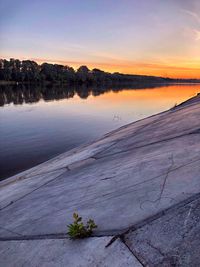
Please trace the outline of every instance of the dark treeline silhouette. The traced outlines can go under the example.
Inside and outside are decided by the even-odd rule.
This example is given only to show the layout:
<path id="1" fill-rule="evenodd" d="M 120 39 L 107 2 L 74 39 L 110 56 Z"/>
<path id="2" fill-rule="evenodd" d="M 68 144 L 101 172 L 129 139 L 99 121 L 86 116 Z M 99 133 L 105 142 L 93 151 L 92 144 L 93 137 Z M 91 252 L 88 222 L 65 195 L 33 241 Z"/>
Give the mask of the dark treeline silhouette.
<path id="1" fill-rule="evenodd" d="M 166 84 L 158 85 L 152 84 L 148 84 L 134 83 L 136 84 L 131 84 L 126 87 L 118 85 L 112 85 L 111 87 L 100 85 L 87 86 L 83 84 L 78 86 L 72 85 L 62 85 L 64 86 L 56 85 L 35 85 L 29 84 L 7 85 L 0 85 L 0 106 L 5 106 L 3 105 L 14 103 L 12 104 L 18 105 L 26 103 L 33 103 L 37 102 L 41 100 L 48 101 L 65 99 L 72 98 L 76 95 L 83 99 L 87 99 L 90 95 L 94 96 L 98 96 L 107 92 L 119 92 L 123 90 L 131 90 L 155 88 L 157 87 L 166 86 Z"/>
<path id="2" fill-rule="evenodd" d="M 89 85 L 96 84 L 114 84 L 119 83 L 142 82 L 168 82 L 175 81 L 172 79 L 159 77 L 138 75 L 133 75 L 117 73 L 113 73 L 105 72 L 96 68 L 89 70 L 87 66 L 81 66 L 75 71 L 72 67 L 55 64 L 44 63 L 40 65 L 33 61 L 29 60 L 24 60 L 12 59 L 8 60 L 4 59 L 0 59 L 0 81 L 24 83 L 63 83 L 74 84 L 72 83 L 81 84 L 85 84 Z"/>

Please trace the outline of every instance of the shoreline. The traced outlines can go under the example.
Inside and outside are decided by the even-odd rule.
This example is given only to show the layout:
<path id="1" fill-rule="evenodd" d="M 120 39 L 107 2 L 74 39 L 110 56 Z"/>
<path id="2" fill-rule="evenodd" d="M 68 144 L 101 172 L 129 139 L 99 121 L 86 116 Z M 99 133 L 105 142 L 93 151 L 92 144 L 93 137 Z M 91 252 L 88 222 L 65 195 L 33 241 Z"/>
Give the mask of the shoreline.
<path id="1" fill-rule="evenodd" d="M 4 266 L 9 266 L 9 262 L 20 262 L 30 264 L 33 257 L 37 265 L 46 264 L 54 259 L 58 265 L 61 261 L 65 266 L 80 266 L 95 266 L 102 262 L 108 267 L 110 258 L 114 258 L 116 262 L 123 262 L 121 266 L 134 266 L 141 267 L 140 262 L 154 266 L 161 266 L 172 262 L 173 255 L 178 255 L 175 261 L 186 266 L 197 266 L 200 261 L 200 224 L 198 223 L 200 214 L 200 126 L 199 122 L 200 114 L 200 94 L 194 97 L 169 110 L 123 126 L 107 134 L 95 141 L 62 154 L 46 162 L 19 174 L 0 182 L 0 247 L 3 256 L 2 261 Z M 93 218 L 98 226 L 92 237 L 86 239 L 73 241 L 67 236 L 67 225 L 71 223 L 73 211 L 77 213 L 85 219 Z M 78 250 L 80 257 L 76 257 Z"/>
<path id="2" fill-rule="evenodd" d="M 4 178 L 0 180 L 0 186 L 6 184 L 8 183 L 6 181 L 10 181 L 8 182 L 9 184 L 11 179 L 11 182 L 15 181 L 15 177 L 17 179 L 19 178 L 17 177 L 25 174 L 26 175 L 28 171 L 34 170 L 47 163 L 54 161 L 56 161 L 64 156 L 72 154 L 77 151 L 80 150 L 84 149 L 85 147 L 90 146 L 102 140 L 108 136 L 109 136 L 125 128 L 138 123 L 152 118 L 153 117 L 161 115 L 179 107 L 183 106 L 194 99 L 195 99 L 200 96 L 200 91 L 197 95 L 189 99 L 188 99 L 181 103 L 167 110 L 165 110 L 159 113 L 155 114 L 152 115 L 136 121 L 131 122 L 120 127 L 114 130 L 104 134 L 103 136 L 97 139 L 87 143 L 83 144 L 71 149 L 57 155 L 57 156 L 50 158 L 50 159 L 43 162 L 25 170 L 21 171 L 20 172 L 8 177 Z"/>
<path id="3" fill-rule="evenodd" d="M 63 82 L 57 81 L 53 82 L 49 81 L 41 82 L 24 82 L 8 81 L 0 80 L 0 85 L 23 85 L 36 86 L 37 85 L 44 86 L 52 85 L 57 86 L 66 86 L 66 85 L 70 86 L 74 85 L 72 86 L 102 86 L 102 83 L 87 83 L 87 82 L 79 84 L 80 83 L 74 82 L 70 82 L 72 83 L 67 82 Z M 155 85 L 176 85 L 180 84 L 182 85 L 187 84 L 185 85 L 192 84 L 200 84 L 200 80 L 194 81 L 147 81 L 143 80 L 145 81 L 136 81 L 126 82 L 122 81 L 116 82 L 107 82 L 103 83 L 103 86 L 113 86 L 117 85 L 122 86 L 126 86 L 126 84 L 131 85 L 143 85 L 141 84 L 148 85 L 146 84 Z"/>
<path id="4" fill-rule="evenodd" d="M 20 175 L 26 174 L 28 171 L 39 167 L 46 163 L 51 162 L 60 158 L 60 156 L 65 155 L 69 153 L 69 154 L 74 151 L 76 151 L 83 148 L 91 145 L 97 142 L 107 136 L 120 130 L 121 129 L 128 127 L 128 126 L 139 122 L 144 120 L 148 120 L 148 119 L 159 115 L 165 113 L 178 107 L 183 105 L 192 99 L 199 96 L 200 94 L 199 92 L 197 95 L 198 96 L 195 96 L 190 99 L 188 99 L 181 103 L 171 108 L 144 118 L 136 121 L 131 122 L 127 124 L 123 125 L 116 129 L 110 132 L 105 133 L 103 136 L 98 139 L 93 140 L 90 142 L 84 143 L 71 149 L 61 153 L 58 153 L 58 155 L 50 158 L 50 159 L 44 161 L 32 167 L 23 170 L 10 176 L 5 177 L 0 179 L 0 185 L 5 183 L 6 184 L 8 183 L 4 182 L 11 179 L 12 180 L 19 176 Z"/>

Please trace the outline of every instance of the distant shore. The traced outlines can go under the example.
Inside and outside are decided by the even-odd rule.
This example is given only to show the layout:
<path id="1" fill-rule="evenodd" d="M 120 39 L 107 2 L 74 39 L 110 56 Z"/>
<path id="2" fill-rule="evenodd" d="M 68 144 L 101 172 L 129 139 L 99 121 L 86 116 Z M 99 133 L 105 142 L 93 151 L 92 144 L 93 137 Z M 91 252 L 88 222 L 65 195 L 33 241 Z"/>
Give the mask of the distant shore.
<path id="1" fill-rule="evenodd" d="M 117 84 L 121 85 L 132 84 L 153 84 L 158 85 L 167 84 L 171 85 L 172 84 L 200 84 L 200 80 L 195 81 L 191 80 L 191 81 L 186 80 L 182 80 L 178 81 L 174 80 L 175 81 L 141 81 L 123 82 L 107 82 L 102 84 L 106 85 Z M 38 82 L 24 82 L 10 81 L 0 80 L 0 85 L 39 85 L 43 86 L 48 85 L 76 85 L 80 86 L 80 84 L 64 82 L 57 81 L 51 82 L 52 81 Z M 97 85 L 101 85 L 99 84 L 94 83 L 92 84 L 81 84 L 84 85 L 88 86 Z"/>
<path id="2" fill-rule="evenodd" d="M 181 83 L 200 83 L 200 79 L 193 79 L 173 78 L 140 74 L 128 74 L 117 72 L 112 73 L 96 68 L 90 69 L 85 65 L 80 66 L 78 69 L 65 65 L 46 63 L 38 64 L 37 62 L 30 60 L 22 60 L 11 58 L 10 60 L 0 59 L 0 78 L 1 84 L 7 82 L 10 84 L 14 83 L 28 83 L 47 84 L 51 83 L 66 84 L 88 85 L 91 86 L 97 84 L 114 84 L 118 83 L 122 84 L 127 83 L 172 83 L 176 82 Z"/>

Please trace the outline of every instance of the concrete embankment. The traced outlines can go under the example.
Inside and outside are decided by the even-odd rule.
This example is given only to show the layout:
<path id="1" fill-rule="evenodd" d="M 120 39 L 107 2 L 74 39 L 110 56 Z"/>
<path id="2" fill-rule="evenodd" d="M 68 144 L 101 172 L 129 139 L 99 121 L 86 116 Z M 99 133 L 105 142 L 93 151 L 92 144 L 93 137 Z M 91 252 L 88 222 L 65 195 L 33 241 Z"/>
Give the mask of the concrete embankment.
<path id="1" fill-rule="evenodd" d="M 116 266 L 200 266 L 200 95 L 193 98 L 170 110 L 125 126 L 106 135 L 92 144 L 86 145 L 63 154 L 51 160 L 1 182 L 0 187 L 0 266 Z M 93 237 L 81 240 L 72 241 L 66 236 L 67 226 L 72 220 L 72 215 L 76 210 L 84 219 L 93 218 L 98 225 Z"/>

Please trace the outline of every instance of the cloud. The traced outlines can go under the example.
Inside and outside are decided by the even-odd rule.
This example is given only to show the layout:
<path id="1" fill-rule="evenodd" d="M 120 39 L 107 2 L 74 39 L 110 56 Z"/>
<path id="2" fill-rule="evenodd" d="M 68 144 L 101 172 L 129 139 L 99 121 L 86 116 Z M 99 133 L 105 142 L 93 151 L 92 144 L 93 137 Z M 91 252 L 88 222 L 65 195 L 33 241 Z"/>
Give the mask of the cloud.
<path id="1" fill-rule="evenodd" d="M 200 23 L 200 15 L 198 15 L 198 14 L 194 12 L 189 10 L 183 9 L 182 11 L 188 15 L 193 18 L 199 23 Z"/>
<path id="2" fill-rule="evenodd" d="M 195 18 L 196 23 L 197 21 L 199 25 L 200 23 L 200 15 L 199 15 L 195 12 L 189 10 L 183 9 L 182 11 L 186 14 L 193 18 L 194 20 Z M 198 41 L 200 40 L 200 30 L 190 28 L 190 32 L 191 32 L 195 40 Z"/>
<path id="3" fill-rule="evenodd" d="M 193 31 L 195 35 L 195 40 L 198 41 L 200 40 L 200 31 L 195 29 Z"/>

